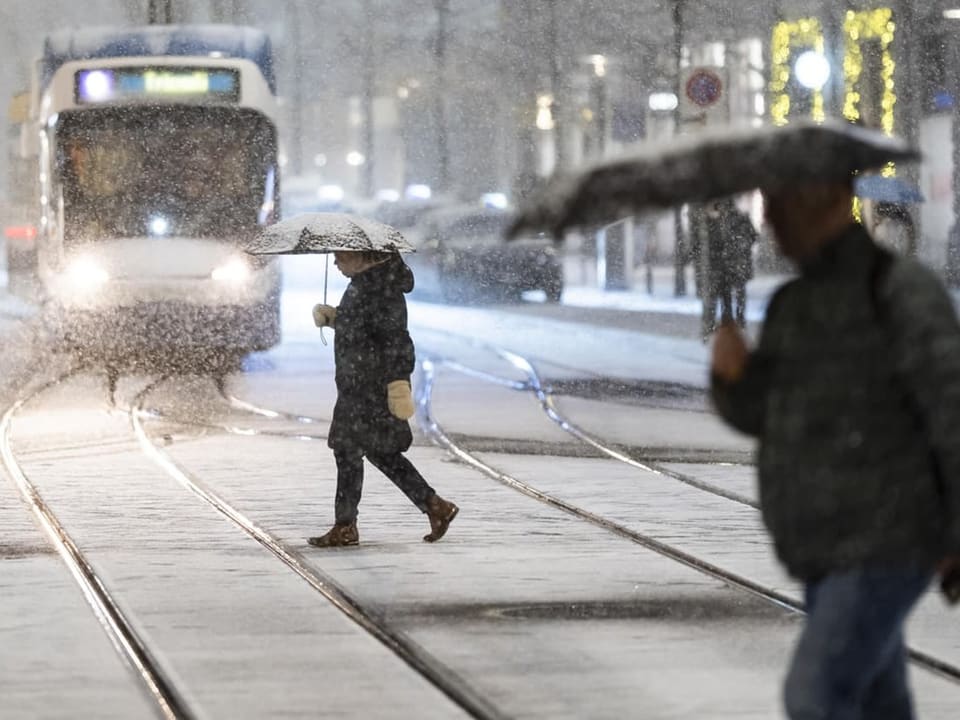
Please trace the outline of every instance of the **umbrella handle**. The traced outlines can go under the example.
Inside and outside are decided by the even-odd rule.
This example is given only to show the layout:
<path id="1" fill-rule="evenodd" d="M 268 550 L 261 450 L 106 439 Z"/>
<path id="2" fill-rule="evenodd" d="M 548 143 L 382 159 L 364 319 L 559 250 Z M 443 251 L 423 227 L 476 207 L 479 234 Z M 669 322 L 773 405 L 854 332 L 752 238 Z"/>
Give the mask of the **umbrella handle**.
<path id="1" fill-rule="evenodd" d="M 327 292 L 329 269 L 329 253 L 325 253 L 325 265 L 324 282 L 323 303 L 327 305 Z"/>
<path id="2" fill-rule="evenodd" d="M 327 292 L 329 269 L 329 253 L 325 253 L 325 260 L 324 284 L 323 297 L 323 304 L 327 305 Z M 327 341 L 323 332 L 324 328 L 320 328 L 321 341 L 324 346 L 328 345 Z"/>

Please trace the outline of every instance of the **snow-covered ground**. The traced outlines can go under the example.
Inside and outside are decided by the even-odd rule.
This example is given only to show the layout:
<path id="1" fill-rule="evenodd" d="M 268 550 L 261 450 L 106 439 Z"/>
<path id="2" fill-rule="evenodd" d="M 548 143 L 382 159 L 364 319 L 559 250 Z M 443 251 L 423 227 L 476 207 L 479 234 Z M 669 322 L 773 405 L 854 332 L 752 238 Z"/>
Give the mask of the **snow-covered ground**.
<path id="1" fill-rule="evenodd" d="M 228 382 L 228 393 L 253 405 L 315 419 L 272 418 L 232 407 L 208 378 L 172 377 L 147 393 L 146 435 L 185 478 L 194 478 L 291 553 L 304 569 L 334 583 L 492 709 L 491 717 L 568 718 L 768 718 L 778 716 L 781 678 L 800 624 L 799 616 L 650 549 L 639 538 L 658 542 L 793 598 L 800 591 L 775 563 L 753 501 L 751 442 L 724 427 L 709 411 L 704 393 L 708 351 L 695 332 L 652 333 L 644 318 L 660 314 L 690 319 L 690 301 L 570 287 L 563 307 L 455 307 L 415 301 L 409 307 L 419 360 L 432 362 L 431 425 L 419 427 L 410 457 L 440 494 L 460 504 L 461 513 L 441 543 L 422 544 L 427 522 L 387 480 L 368 468 L 357 548 L 321 552 L 303 541 L 330 526 L 335 488 L 334 461 L 323 440 L 334 401 L 332 332 L 323 346 L 309 309 L 323 297 L 323 258 L 291 258 L 287 264 L 283 346 L 252 358 Z M 308 582 L 143 451 L 127 411 L 150 378 L 123 378 L 116 408 L 109 405 L 102 376 L 86 372 L 35 398 L 16 414 L 10 427 L 12 451 L 198 717 L 462 717 L 463 709 L 337 609 Z M 0 483 L 0 698 L 4 717 L 153 717 L 151 704 L 113 650 L 72 579 L 26 511 L 11 483 Z M 941 600 L 931 592 L 909 626 L 914 647 L 960 666 L 960 645 Z M 914 667 L 918 713 L 923 718 L 953 718 L 960 699 L 959 685 Z M 531 381 L 530 372 L 506 349 L 530 361 L 561 417 L 601 445 L 634 461 L 625 463 L 578 439 L 546 414 L 532 391 L 507 387 Z M 24 346 L 21 355 L 5 354 L 11 372 L 52 374 L 58 359 L 41 346 Z M 457 461 L 430 440 L 439 429 L 488 473 Z M 752 286 L 751 309 L 759 313 L 774 281 Z M 327 301 L 334 305 L 346 284 L 331 265 Z M 0 325 L 6 339 L 30 322 L 10 318 Z M 25 384 L 7 379 L 2 392 L 8 401 Z M 579 517 L 557 506 L 564 503 L 584 511 Z M 718 489 L 705 492 L 678 476 Z M 426 374 L 417 374 L 418 391 L 426 390 Z"/>

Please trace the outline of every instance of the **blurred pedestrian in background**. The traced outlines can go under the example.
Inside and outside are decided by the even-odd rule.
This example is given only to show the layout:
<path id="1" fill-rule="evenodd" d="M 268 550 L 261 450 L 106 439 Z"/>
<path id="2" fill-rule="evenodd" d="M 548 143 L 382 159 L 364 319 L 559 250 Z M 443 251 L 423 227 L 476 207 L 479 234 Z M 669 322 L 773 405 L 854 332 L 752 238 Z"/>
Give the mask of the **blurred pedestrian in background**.
<path id="1" fill-rule="evenodd" d="M 702 331 L 705 340 L 718 326 L 717 312 L 719 304 L 720 322 L 735 321 L 741 328 L 746 326 L 746 284 L 753 277 L 752 249 L 759 236 L 749 217 L 737 208 L 731 197 L 711 203 L 706 207 L 705 220 L 707 247 Z"/>
<path id="2" fill-rule="evenodd" d="M 908 720 L 913 714 L 906 669 L 905 619 L 938 572 L 947 591 L 953 591 L 960 568 L 960 327 L 950 298 L 937 277 L 921 265 L 879 247 L 852 215 L 852 181 L 812 182 L 765 194 L 766 214 L 782 253 L 799 265 L 800 275 L 777 291 L 769 306 L 757 349 L 750 351 L 740 329 L 728 322 L 715 335 L 712 364 L 712 396 L 721 415 L 733 426 L 759 439 L 758 471 L 762 513 L 778 554 L 790 573 L 805 583 L 807 618 L 785 684 L 785 705 L 791 720 Z"/>

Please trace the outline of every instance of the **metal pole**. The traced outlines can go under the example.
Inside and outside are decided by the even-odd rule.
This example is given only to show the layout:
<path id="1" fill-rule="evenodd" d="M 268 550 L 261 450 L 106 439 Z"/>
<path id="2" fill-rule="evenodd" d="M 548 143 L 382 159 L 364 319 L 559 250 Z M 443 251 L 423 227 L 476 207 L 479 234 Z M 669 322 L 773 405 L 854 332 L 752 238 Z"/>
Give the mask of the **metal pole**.
<path id="1" fill-rule="evenodd" d="M 291 16 L 288 25 L 291 33 L 290 42 L 293 60 L 293 92 L 291 114 L 291 126 L 290 165 L 293 176 L 302 174 L 303 138 L 304 68 L 303 47 L 301 31 L 301 15 L 300 0 L 295 0 L 287 5 Z"/>
<path id="2" fill-rule="evenodd" d="M 375 79 L 375 46 L 377 39 L 375 20 L 371 0 L 363 0 L 363 21 L 367 30 L 367 37 L 363 47 L 361 92 L 362 142 L 364 161 L 361 167 L 361 194 L 366 197 L 373 197 L 375 151 L 374 134 L 374 108 L 373 104 Z"/>
<path id="3" fill-rule="evenodd" d="M 446 66 L 447 62 L 446 51 L 450 5 L 450 0 L 433 0 L 437 15 L 437 30 L 434 47 L 434 55 L 437 80 L 433 108 L 434 120 L 437 136 L 438 170 L 438 182 L 440 191 L 448 191 L 450 182 L 449 167 L 449 152 L 445 106 L 446 84 Z"/>
<path id="4" fill-rule="evenodd" d="M 924 112 L 923 49 L 922 34 L 923 27 L 920 15 L 911 2 L 901 1 L 898 8 L 900 12 L 896 25 L 899 34 L 893 43 L 897 54 L 897 67 L 902 73 L 896 78 L 899 116 L 896 120 L 895 132 L 915 145 L 919 145 L 920 123 Z M 915 207 L 909 208 L 914 230 L 909 251 L 912 256 L 918 254 L 923 235 L 922 216 Z M 909 163 L 898 169 L 899 173 L 919 186 L 919 165 Z"/>
<path id="5" fill-rule="evenodd" d="M 557 0 L 550 0 L 549 9 L 548 42 L 550 58 L 551 96 L 552 94 L 551 112 L 553 124 L 554 150 L 554 172 L 562 172 L 565 166 L 565 152 L 563 134 L 562 130 L 564 121 L 561 115 L 561 106 L 560 97 L 563 91 L 560 65 L 558 35 Z"/>
<path id="6" fill-rule="evenodd" d="M 674 133 L 679 134 L 681 127 L 681 116 L 679 100 L 682 96 L 683 88 L 681 67 L 684 38 L 682 25 L 684 0 L 674 0 L 673 7 L 673 27 L 674 31 L 673 44 L 675 67 L 675 93 L 678 100 L 677 107 L 674 111 Z M 685 258 L 685 244 L 682 220 L 682 208 L 678 206 L 674 210 L 674 226 L 675 238 L 674 255 L 675 285 L 674 291 L 676 297 L 686 295 Z"/>
<path id="7" fill-rule="evenodd" d="M 605 156 L 607 143 L 607 92 L 606 75 L 595 75 L 597 102 L 596 127 L 597 125 L 597 155 L 600 159 Z"/>
<path id="8" fill-rule="evenodd" d="M 173 23 L 173 13 L 172 0 L 149 0 L 148 5 L 148 24 L 169 24 Z"/>
<path id="9" fill-rule="evenodd" d="M 945 271 L 947 282 L 952 286 L 960 286 L 960 75 L 951 72 L 951 91 L 954 99 L 952 117 L 952 160 L 953 224 L 949 229 L 945 263 Z M 949 60 L 949 67 L 956 67 L 960 59 L 960 42 L 956 36 L 950 34 L 945 37 L 948 44 L 947 56 Z"/>
<path id="10" fill-rule="evenodd" d="M 244 0 L 233 0 L 233 11 L 231 19 L 232 22 L 240 24 L 246 24 L 248 21 L 248 15 L 246 6 Z"/>

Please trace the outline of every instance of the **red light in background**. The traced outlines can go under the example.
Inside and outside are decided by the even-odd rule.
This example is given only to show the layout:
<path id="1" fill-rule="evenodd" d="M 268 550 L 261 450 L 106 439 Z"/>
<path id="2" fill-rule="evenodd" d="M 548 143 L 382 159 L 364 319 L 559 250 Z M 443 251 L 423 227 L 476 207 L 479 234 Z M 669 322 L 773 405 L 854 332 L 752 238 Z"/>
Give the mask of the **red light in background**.
<path id="1" fill-rule="evenodd" d="M 23 225 L 21 226 L 7 226 L 4 231 L 5 237 L 10 240 L 31 240 L 36 238 L 37 234 L 37 230 L 35 226 L 29 225 Z"/>

